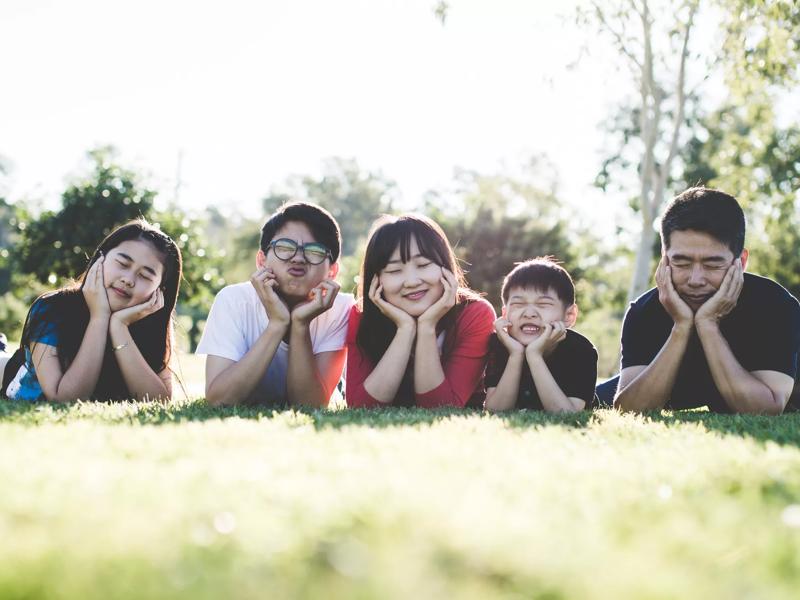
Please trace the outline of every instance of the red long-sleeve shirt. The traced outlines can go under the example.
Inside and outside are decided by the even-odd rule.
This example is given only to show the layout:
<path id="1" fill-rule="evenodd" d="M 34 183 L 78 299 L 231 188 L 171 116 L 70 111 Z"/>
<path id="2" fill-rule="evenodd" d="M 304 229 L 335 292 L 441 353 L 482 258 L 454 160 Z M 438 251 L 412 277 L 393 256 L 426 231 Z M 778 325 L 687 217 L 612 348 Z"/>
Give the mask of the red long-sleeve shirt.
<path id="1" fill-rule="evenodd" d="M 494 308 L 486 300 L 469 301 L 454 322 L 454 342 L 442 366 L 445 377 L 441 384 L 428 392 L 414 395 L 414 405 L 425 408 L 450 407 L 463 408 L 476 390 L 481 389 L 487 357 L 489 340 L 492 333 L 495 316 Z M 356 341 L 362 314 L 354 305 L 349 316 L 347 339 L 346 400 L 349 408 L 370 408 L 388 406 L 392 404 L 378 401 L 365 390 L 363 383 L 377 365 L 363 354 Z"/>

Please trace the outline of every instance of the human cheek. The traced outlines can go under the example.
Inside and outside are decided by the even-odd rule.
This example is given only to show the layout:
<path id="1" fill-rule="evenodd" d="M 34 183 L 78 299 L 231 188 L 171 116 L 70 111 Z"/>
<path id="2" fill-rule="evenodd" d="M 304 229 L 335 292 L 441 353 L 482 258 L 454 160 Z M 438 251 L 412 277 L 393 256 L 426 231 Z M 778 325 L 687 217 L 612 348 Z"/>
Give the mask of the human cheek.
<path id="1" fill-rule="evenodd" d="M 382 288 L 382 294 L 384 299 L 391 304 L 396 305 L 403 300 L 401 292 L 402 288 L 402 277 L 398 274 L 383 274 L 379 276 L 379 282 Z"/>

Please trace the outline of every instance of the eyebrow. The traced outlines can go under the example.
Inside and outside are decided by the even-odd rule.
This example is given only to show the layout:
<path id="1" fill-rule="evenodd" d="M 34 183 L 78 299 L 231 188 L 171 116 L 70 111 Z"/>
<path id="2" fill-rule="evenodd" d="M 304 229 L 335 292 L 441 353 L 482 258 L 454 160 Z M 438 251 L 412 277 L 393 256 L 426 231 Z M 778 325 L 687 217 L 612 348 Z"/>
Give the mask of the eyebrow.
<path id="1" fill-rule="evenodd" d="M 727 258 L 724 256 L 714 255 L 701 258 L 701 262 L 726 262 Z M 680 254 L 675 254 L 670 260 L 688 261 L 692 261 L 694 258 L 689 256 Z"/>
<path id="2" fill-rule="evenodd" d="M 119 251 L 118 256 L 132 263 L 134 262 L 133 258 L 123 252 Z M 142 266 L 142 269 L 147 271 L 154 276 L 158 276 L 156 271 L 150 267 L 145 265 L 146 266 Z"/>
<path id="3" fill-rule="evenodd" d="M 555 300 L 555 297 L 548 294 L 544 294 L 539 296 L 536 300 L 537 302 L 543 300 Z M 524 296 L 517 295 L 513 295 L 509 297 L 509 302 L 516 300 L 525 300 Z"/>
<path id="4" fill-rule="evenodd" d="M 403 262 L 400 258 L 395 260 L 391 260 L 387 261 L 387 265 L 390 264 L 399 264 Z M 428 258 L 423 255 L 419 253 L 415 255 L 408 258 L 411 260 L 419 258 Z"/>

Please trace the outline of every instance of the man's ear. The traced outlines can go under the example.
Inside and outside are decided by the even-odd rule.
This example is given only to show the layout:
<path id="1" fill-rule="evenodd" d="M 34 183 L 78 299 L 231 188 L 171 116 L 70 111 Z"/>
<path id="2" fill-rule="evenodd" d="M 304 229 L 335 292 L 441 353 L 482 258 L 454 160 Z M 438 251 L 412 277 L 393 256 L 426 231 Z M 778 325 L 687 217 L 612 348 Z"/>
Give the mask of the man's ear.
<path id="1" fill-rule="evenodd" d="M 564 321 L 567 327 L 570 328 L 574 326 L 577 320 L 579 313 L 578 304 L 574 303 L 566 309 L 565 314 L 565 319 Z"/>
<path id="2" fill-rule="evenodd" d="M 263 251 L 262 249 L 259 249 L 256 256 L 256 264 L 257 268 L 262 268 L 265 266 L 266 262 L 266 256 Z"/>
<path id="3" fill-rule="evenodd" d="M 331 264 L 328 274 L 328 278 L 330 279 L 334 279 L 337 277 L 339 270 L 340 266 L 338 262 L 338 261 Z"/>
<path id="4" fill-rule="evenodd" d="M 749 255 L 749 251 L 745 248 L 744 247 L 740 256 L 743 272 L 745 269 L 746 265 Z"/>

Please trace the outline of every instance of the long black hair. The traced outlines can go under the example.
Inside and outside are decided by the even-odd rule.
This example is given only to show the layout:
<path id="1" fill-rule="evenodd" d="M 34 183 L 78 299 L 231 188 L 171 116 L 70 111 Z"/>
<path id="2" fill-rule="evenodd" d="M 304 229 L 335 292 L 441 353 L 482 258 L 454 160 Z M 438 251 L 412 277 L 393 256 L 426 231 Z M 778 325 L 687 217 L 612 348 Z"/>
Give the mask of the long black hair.
<path id="1" fill-rule="evenodd" d="M 149 366 L 157 373 L 168 367 L 172 352 L 172 320 L 182 274 L 182 258 L 179 248 L 170 237 L 143 219 L 136 219 L 113 230 L 100 244 L 90 258 L 85 270 L 75 281 L 60 289 L 43 294 L 35 302 L 26 319 L 21 340 L 21 347 L 28 347 L 33 339 L 39 339 L 45 327 L 55 327 L 58 357 L 62 372 L 66 372 L 79 350 L 89 321 L 89 310 L 82 292 L 87 272 L 97 260 L 125 241 L 144 241 L 150 243 L 160 254 L 164 269 L 159 287 L 163 293 L 164 305 L 160 310 L 132 324 L 129 329 L 133 339 Z M 104 400 L 117 400 L 129 398 L 129 393 L 118 365 L 107 342 L 100 376 L 92 397 Z M 31 319 L 31 314 L 41 312 L 53 314 L 54 319 Z"/>
<path id="2" fill-rule="evenodd" d="M 399 216 L 385 215 L 376 220 L 371 228 L 361 269 L 357 295 L 362 316 L 356 336 L 356 341 L 363 354 L 375 364 L 380 360 L 388 348 L 396 332 L 396 326 L 392 320 L 385 316 L 369 297 L 368 292 L 372 280 L 385 268 L 394 252 L 399 248 L 401 262 L 410 261 L 410 248 L 412 240 L 416 240 L 420 254 L 438 265 L 451 271 L 455 276 L 458 286 L 456 303 L 437 324 L 437 334 L 445 331 L 445 341 L 443 349 L 443 359 L 447 356 L 455 341 L 455 321 L 466 304 L 480 298 L 479 294 L 467 287 L 463 271 L 443 230 L 435 221 L 423 215 L 410 213 Z M 410 363 L 397 396 L 396 406 L 413 401 L 412 367 Z"/>

